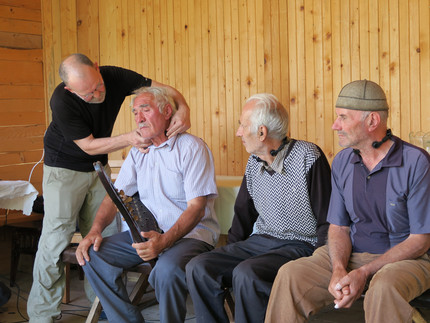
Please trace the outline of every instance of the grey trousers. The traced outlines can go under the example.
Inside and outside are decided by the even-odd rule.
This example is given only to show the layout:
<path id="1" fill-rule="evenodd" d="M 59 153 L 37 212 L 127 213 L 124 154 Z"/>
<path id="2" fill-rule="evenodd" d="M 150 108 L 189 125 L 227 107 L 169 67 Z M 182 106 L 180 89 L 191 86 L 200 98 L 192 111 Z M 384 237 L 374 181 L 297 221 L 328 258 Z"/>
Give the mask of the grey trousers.
<path id="1" fill-rule="evenodd" d="M 90 261 L 83 266 L 84 271 L 96 294 L 99 298 L 105 312 L 110 323 L 139 322 L 145 322 L 139 309 L 130 303 L 126 288 L 121 277 L 124 269 L 130 268 L 144 262 L 137 254 L 132 245 L 132 240 L 128 231 L 114 235 L 103 240 L 99 251 L 95 253 L 91 246 L 89 251 Z M 188 293 L 185 278 L 185 265 L 196 255 L 214 249 L 208 244 L 200 240 L 183 238 L 161 254 L 150 274 L 149 282 L 154 289 L 159 303 L 160 321 L 167 323 L 184 322 L 186 313 L 186 300 Z"/>
<path id="2" fill-rule="evenodd" d="M 33 284 L 29 295 L 27 307 L 30 322 L 41 323 L 51 323 L 60 313 L 60 308 L 65 286 L 64 264 L 61 260 L 61 253 L 68 246 L 75 231 L 77 222 L 81 233 L 84 237 L 90 230 L 97 210 L 106 194 L 105 190 L 97 176 L 96 172 L 81 172 L 44 165 L 43 183 L 44 209 L 43 227 L 33 268 Z M 103 231 L 103 237 L 118 232 L 116 220 Z M 105 170 L 110 174 L 110 167 Z"/>
<path id="3" fill-rule="evenodd" d="M 261 235 L 253 235 L 246 240 L 230 244 L 193 258 L 186 267 L 187 283 L 193 301 L 197 322 L 211 322 L 215 323 L 228 322 L 228 318 L 224 308 L 225 288 L 232 287 L 235 299 L 235 322 L 239 323 L 246 322 L 263 322 L 267 305 L 273 282 L 279 268 L 288 261 L 311 255 L 314 247 L 306 242 L 298 241 L 283 240 Z"/>

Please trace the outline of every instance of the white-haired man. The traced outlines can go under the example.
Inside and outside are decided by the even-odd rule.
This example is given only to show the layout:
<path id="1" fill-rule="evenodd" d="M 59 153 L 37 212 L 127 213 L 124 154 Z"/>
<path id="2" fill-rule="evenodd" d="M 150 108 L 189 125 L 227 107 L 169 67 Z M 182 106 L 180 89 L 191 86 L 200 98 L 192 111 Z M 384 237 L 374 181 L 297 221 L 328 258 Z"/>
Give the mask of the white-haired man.
<path id="1" fill-rule="evenodd" d="M 162 89 L 150 87 L 138 90 L 133 103 L 133 113 L 141 136 L 151 140 L 152 144 L 145 155 L 133 147 L 122 166 L 115 184 L 116 188 L 131 197 L 138 192 L 142 202 L 153 214 L 164 233 L 150 231 L 142 234 L 148 241 L 133 244 L 129 232 L 122 232 L 102 240 L 101 232 L 115 218 L 116 208 L 108 196 L 103 201 L 98 211 L 91 230 L 78 246 L 76 256 L 101 303 L 110 322 L 144 322 L 143 318 L 137 306 L 131 304 L 125 287 L 121 280 L 122 270 L 159 257 L 149 277 L 149 282 L 154 288 L 159 305 L 161 322 L 170 323 L 185 321 L 187 290 L 185 279 L 185 265 L 190 259 L 198 254 L 213 249 L 219 237 L 219 227 L 214 210 L 214 202 L 217 192 L 212 154 L 207 146 L 201 139 L 186 133 L 167 138 L 166 132 L 175 109 L 174 104 Z"/>
<path id="2" fill-rule="evenodd" d="M 246 168 L 242 184 L 235 203 L 233 224 L 228 234 L 228 244 L 192 259 L 186 267 L 187 283 L 194 305 L 197 322 L 228 322 L 228 318 L 223 306 L 226 288 L 233 288 L 235 300 L 235 322 L 263 322 L 273 281 L 279 268 L 288 261 L 311 255 L 315 247 L 325 243 L 326 231 L 326 215 L 330 193 L 330 167 L 321 149 L 312 143 L 287 138 L 289 120 L 287 111 L 272 94 L 258 94 L 249 98 L 244 105 L 237 132 L 250 156 Z"/>

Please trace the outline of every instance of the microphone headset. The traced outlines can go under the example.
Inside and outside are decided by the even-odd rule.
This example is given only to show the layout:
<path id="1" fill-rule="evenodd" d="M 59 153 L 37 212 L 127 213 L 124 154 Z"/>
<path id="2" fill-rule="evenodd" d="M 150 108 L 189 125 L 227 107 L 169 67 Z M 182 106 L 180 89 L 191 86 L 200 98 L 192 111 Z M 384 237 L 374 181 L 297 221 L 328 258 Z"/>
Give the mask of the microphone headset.
<path id="1" fill-rule="evenodd" d="M 376 149 L 378 148 L 385 142 L 389 139 L 391 139 L 392 135 L 391 129 L 387 129 L 387 132 L 385 137 L 380 141 L 375 141 L 372 143 L 372 147 Z"/>
<path id="2" fill-rule="evenodd" d="M 271 150 L 270 152 L 271 156 L 276 156 L 284 147 L 288 142 L 288 138 L 286 136 L 282 141 L 282 142 L 278 149 L 276 150 Z"/>

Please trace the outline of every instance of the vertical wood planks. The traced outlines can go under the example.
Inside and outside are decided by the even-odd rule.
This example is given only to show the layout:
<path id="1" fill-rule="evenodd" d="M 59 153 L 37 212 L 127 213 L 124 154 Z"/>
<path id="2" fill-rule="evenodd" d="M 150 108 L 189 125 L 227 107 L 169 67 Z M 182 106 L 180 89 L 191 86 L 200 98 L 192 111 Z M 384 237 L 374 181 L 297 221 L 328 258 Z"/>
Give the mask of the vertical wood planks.
<path id="1" fill-rule="evenodd" d="M 84 51 L 102 64 L 113 64 L 132 69 L 156 80 L 178 88 L 189 103 L 192 125 L 190 132 L 204 139 L 213 151 L 217 175 L 242 175 L 249 155 L 235 134 L 244 101 L 254 93 L 269 92 L 278 97 L 290 113 L 290 136 L 315 142 L 325 151 L 330 161 L 340 149 L 336 134 L 330 129 L 335 116 L 334 107 L 338 93 L 344 84 L 356 79 L 369 79 L 379 83 L 386 92 L 390 107 L 389 125 L 395 134 L 407 140 L 410 131 L 430 131 L 430 81 L 429 26 L 430 0 L 392 1 L 388 0 L 139 0 L 103 1 L 75 0 L 43 0 L 45 82 L 47 96 L 58 83 L 57 71 L 60 60 L 72 51 Z M 115 128 L 115 134 L 131 131 L 135 125 L 126 101 Z M 113 159 L 124 158 L 128 149 L 110 155 Z"/>

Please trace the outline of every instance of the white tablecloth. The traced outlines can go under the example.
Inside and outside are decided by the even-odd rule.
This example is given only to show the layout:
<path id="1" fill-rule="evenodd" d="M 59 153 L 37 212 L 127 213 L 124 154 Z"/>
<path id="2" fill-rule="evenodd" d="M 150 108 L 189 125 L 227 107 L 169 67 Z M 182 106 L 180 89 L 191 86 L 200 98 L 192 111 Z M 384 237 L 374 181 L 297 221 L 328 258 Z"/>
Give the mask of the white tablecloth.
<path id="1" fill-rule="evenodd" d="M 0 208 L 18 210 L 22 210 L 24 215 L 30 215 L 32 211 L 33 204 L 38 194 L 38 192 L 30 182 L 26 181 L 0 181 Z"/>

